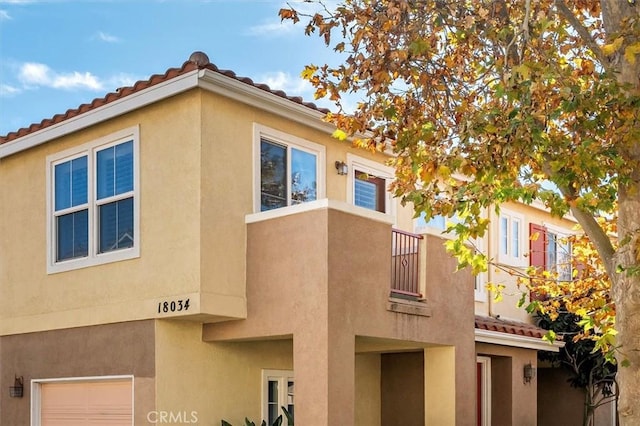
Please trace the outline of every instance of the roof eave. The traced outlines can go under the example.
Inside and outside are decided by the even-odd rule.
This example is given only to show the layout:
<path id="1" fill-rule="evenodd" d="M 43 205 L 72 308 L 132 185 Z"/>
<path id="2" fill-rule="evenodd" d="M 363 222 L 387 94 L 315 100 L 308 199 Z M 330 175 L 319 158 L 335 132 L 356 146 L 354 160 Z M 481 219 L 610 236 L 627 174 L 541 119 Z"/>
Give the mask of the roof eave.
<path id="1" fill-rule="evenodd" d="M 192 70 L 101 106 L 0 145 L 0 159 L 13 155 L 66 135 L 127 113 L 134 110 L 197 87 L 249 104 L 325 132 L 331 133 L 335 127 L 323 120 L 324 112 L 309 106 L 273 92 L 205 68 Z"/>
<path id="2" fill-rule="evenodd" d="M 199 76 L 199 87 L 214 93 L 236 100 L 245 104 L 252 105 L 280 116 L 298 122 L 325 132 L 333 133 L 334 126 L 324 121 L 325 112 L 295 101 L 283 96 L 279 96 L 275 93 L 224 75 L 208 69 L 201 69 Z"/>
<path id="3" fill-rule="evenodd" d="M 42 129 L 1 145 L 0 146 L 0 159 L 37 146 L 52 140 L 116 117 L 166 98 L 167 98 L 198 86 L 198 70 L 193 70 L 124 97 Z"/>
<path id="4" fill-rule="evenodd" d="M 475 329 L 475 341 L 483 343 L 495 344 L 499 345 L 539 350 L 551 352 L 558 352 L 565 344 L 564 342 L 557 340 L 552 343 L 545 341 L 540 338 L 512 334 L 489 330 Z"/>

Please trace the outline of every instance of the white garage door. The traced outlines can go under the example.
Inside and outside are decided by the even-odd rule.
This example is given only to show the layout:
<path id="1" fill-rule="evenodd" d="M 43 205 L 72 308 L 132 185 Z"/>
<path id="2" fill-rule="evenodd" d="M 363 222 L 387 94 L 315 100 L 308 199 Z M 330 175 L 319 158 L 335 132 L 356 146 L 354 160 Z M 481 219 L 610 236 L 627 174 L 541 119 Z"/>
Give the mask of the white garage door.
<path id="1" fill-rule="evenodd" d="M 101 425 L 113 425 L 132 426 L 132 384 L 131 380 L 120 380 L 116 381 L 71 382 L 61 383 L 42 383 L 41 388 L 41 426 L 61 426 L 84 425 L 88 426 Z"/>

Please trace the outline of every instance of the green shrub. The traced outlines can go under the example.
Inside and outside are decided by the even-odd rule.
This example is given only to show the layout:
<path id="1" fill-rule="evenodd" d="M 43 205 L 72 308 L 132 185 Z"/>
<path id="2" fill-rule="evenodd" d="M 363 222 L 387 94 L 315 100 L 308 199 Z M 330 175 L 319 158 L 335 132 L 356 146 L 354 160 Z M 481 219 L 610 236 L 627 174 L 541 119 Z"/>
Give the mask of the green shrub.
<path id="1" fill-rule="evenodd" d="M 275 420 L 272 425 L 268 425 L 264 419 L 259 426 L 283 426 L 283 418 L 281 414 Z M 287 426 L 294 426 L 294 422 L 293 417 L 288 411 L 285 407 L 281 407 L 287 419 Z M 251 421 L 245 417 L 245 426 L 256 426 L 256 423 Z M 221 426 L 233 426 L 228 422 L 222 419 Z"/>

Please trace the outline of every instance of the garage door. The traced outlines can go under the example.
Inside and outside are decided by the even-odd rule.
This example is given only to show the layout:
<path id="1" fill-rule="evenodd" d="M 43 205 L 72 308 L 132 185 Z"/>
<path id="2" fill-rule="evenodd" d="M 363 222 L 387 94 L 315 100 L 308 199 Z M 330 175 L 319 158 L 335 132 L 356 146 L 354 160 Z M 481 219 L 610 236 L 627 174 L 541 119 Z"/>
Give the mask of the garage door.
<path id="1" fill-rule="evenodd" d="M 40 390 L 41 402 L 41 426 L 104 425 L 132 426 L 132 380 L 119 380 L 117 381 L 71 382 L 61 383 L 43 383 Z"/>

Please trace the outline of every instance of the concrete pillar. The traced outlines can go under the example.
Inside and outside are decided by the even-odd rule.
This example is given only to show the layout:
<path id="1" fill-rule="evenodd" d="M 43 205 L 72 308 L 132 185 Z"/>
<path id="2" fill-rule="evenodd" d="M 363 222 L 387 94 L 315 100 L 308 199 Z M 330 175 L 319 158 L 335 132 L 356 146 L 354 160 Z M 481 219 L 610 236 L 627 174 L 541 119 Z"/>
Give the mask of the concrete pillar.
<path id="1" fill-rule="evenodd" d="M 455 414 L 456 410 L 455 365 L 455 347 L 433 347 L 424 349 L 425 411 L 425 426 L 455 426 L 456 422 Z"/>
<path id="2" fill-rule="evenodd" d="M 294 335 L 293 346 L 295 381 L 296 424 L 308 425 L 327 426 L 339 425 L 344 426 L 354 426 L 355 416 L 355 338 L 353 334 L 334 328 L 329 336 L 326 330 L 311 329 Z"/>

